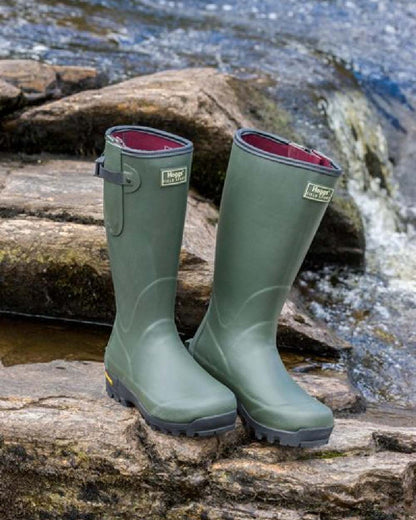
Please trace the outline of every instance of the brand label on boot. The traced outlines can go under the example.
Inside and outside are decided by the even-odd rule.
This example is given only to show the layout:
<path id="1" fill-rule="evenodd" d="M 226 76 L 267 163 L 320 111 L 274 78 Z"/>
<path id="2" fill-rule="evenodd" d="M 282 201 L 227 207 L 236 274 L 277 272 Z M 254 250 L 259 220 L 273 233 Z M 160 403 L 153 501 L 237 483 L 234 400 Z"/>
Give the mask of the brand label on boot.
<path id="1" fill-rule="evenodd" d="M 306 187 L 305 191 L 303 195 L 303 198 L 320 202 L 326 203 L 330 201 L 334 192 L 334 189 L 312 183 L 308 183 Z"/>
<path id="2" fill-rule="evenodd" d="M 182 168 L 168 169 L 161 169 L 161 187 L 176 185 L 186 183 L 187 179 L 187 167 L 180 167 Z"/>

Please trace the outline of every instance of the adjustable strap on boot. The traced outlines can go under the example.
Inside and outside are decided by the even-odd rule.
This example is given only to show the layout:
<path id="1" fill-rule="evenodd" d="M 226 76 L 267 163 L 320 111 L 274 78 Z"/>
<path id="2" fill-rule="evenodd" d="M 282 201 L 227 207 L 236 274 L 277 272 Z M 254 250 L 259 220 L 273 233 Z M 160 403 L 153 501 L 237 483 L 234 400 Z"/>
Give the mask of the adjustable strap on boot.
<path id="1" fill-rule="evenodd" d="M 102 156 L 95 160 L 95 168 L 94 175 L 98 177 L 102 178 L 112 183 L 119 185 L 130 185 L 133 181 L 122 172 L 118 171 L 112 171 L 104 168 L 104 161 L 106 157 Z"/>

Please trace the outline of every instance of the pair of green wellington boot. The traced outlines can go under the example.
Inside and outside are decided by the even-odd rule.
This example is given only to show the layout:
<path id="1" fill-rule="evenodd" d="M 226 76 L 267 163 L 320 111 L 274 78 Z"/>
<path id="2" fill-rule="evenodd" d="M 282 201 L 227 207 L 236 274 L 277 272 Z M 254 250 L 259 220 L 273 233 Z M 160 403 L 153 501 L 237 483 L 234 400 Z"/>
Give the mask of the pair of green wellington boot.
<path id="1" fill-rule="evenodd" d="M 179 337 L 174 320 L 174 310 L 179 257 L 183 231 L 193 148 L 189 140 L 151 128 L 119 126 L 106 131 L 104 155 L 97 160 L 95 175 L 104 178 L 104 213 L 117 312 L 115 321 L 105 354 L 106 384 L 108 394 L 125 405 L 135 405 L 152 427 L 174 435 L 205 436 L 223 433 L 234 428 L 237 411 L 257 438 L 292 446 L 313 446 L 327 442 L 333 427 L 333 416 L 330 409 L 308 394 L 290 377 L 281 360 L 276 347 L 277 318 L 329 202 L 341 171 L 337 165 L 318 152 L 306 149 L 273 135 L 250 129 L 241 129 L 235 135 L 222 197 L 219 220 L 212 296 L 208 310 L 198 330 L 185 349 Z"/>

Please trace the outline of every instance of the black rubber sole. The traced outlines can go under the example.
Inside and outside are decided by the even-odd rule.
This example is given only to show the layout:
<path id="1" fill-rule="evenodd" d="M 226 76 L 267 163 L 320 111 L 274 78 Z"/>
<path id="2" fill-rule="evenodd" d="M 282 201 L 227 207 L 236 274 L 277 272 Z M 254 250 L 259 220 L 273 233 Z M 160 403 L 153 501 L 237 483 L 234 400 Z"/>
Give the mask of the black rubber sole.
<path id="1" fill-rule="evenodd" d="M 236 411 L 218 415 L 200 418 L 188 423 L 182 423 L 168 422 L 160 419 L 149 414 L 136 396 L 116 378 L 111 375 L 106 370 L 106 388 L 107 394 L 125 407 L 136 407 L 139 411 L 148 425 L 153 429 L 176 436 L 185 435 L 188 437 L 202 437 L 217 436 L 234 429 L 237 413 Z"/>
<path id="2" fill-rule="evenodd" d="M 243 423 L 249 431 L 253 433 L 256 439 L 263 440 L 263 439 L 272 444 L 277 443 L 283 446 L 298 447 L 313 447 L 327 444 L 333 427 L 325 428 L 317 428 L 301 429 L 295 432 L 283 430 L 277 430 L 268 428 L 257 422 L 250 416 L 241 403 L 238 403 L 238 411 Z"/>

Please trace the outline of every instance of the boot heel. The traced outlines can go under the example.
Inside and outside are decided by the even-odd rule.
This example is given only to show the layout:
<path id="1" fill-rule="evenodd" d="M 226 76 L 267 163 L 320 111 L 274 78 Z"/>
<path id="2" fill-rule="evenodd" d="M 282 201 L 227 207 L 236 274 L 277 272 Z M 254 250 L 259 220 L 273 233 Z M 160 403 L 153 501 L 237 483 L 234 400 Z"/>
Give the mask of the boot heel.
<path id="1" fill-rule="evenodd" d="M 105 371 L 106 385 L 106 391 L 108 396 L 118 402 L 122 405 L 126 407 L 131 407 L 135 405 L 131 401 L 127 399 L 126 393 L 124 387 L 117 379 L 110 376 L 106 369 Z"/>

